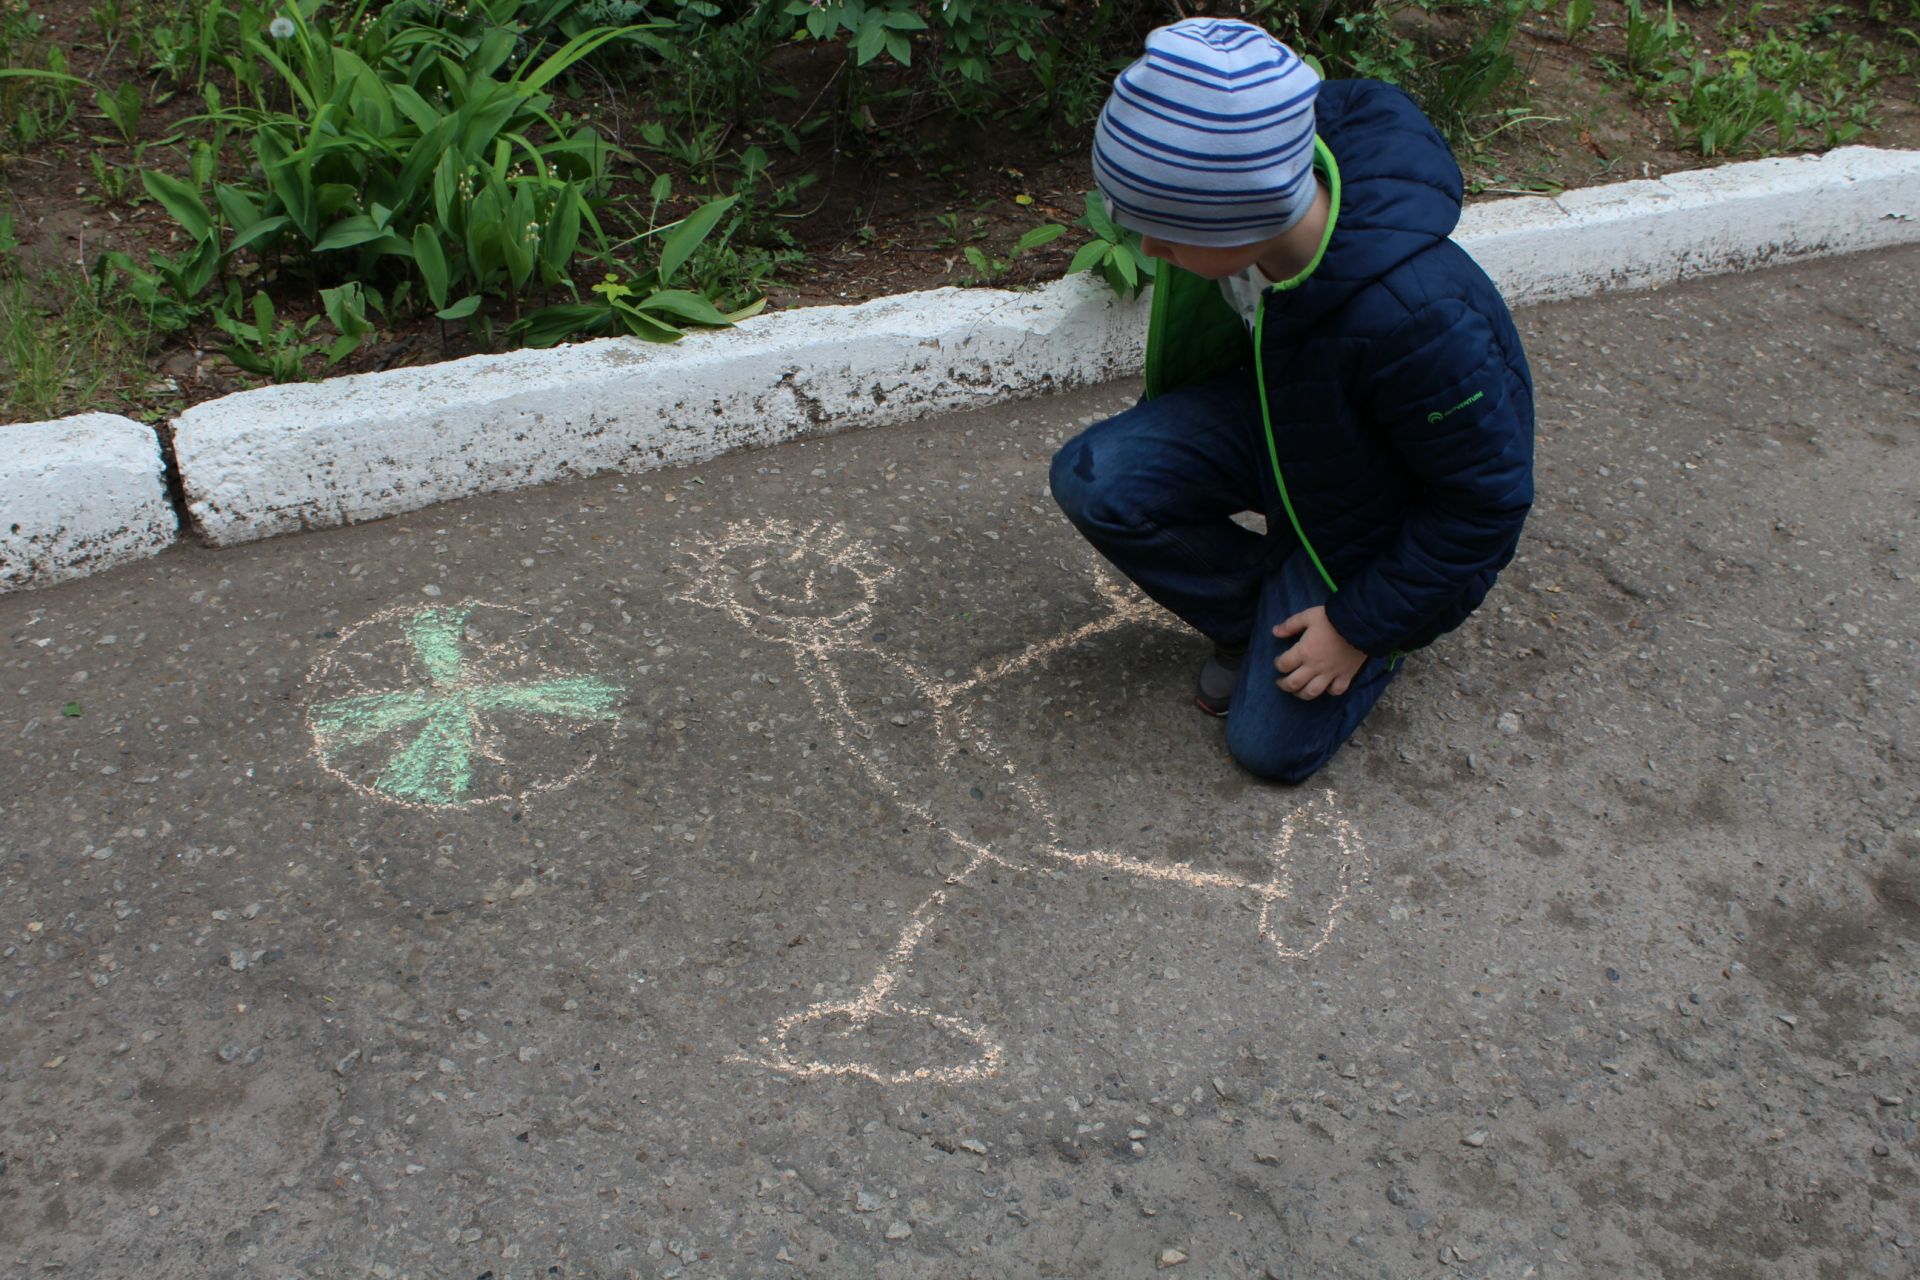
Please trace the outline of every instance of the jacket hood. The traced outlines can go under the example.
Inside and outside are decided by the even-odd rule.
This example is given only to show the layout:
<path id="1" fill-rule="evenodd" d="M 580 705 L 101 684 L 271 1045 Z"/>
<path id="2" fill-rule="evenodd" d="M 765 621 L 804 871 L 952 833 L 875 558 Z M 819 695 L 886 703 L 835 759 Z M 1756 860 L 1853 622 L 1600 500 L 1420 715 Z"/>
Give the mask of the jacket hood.
<path id="1" fill-rule="evenodd" d="M 1448 237 L 1459 221 L 1463 194 L 1462 174 L 1444 138 L 1403 90 L 1376 80 L 1343 80 L 1323 83 L 1316 105 L 1318 133 L 1338 168 L 1340 197 L 1332 235 L 1313 273 L 1285 295 L 1268 299 L 1267 329 L 1282 333 L 1304 329 L 1409 258 Z"/>

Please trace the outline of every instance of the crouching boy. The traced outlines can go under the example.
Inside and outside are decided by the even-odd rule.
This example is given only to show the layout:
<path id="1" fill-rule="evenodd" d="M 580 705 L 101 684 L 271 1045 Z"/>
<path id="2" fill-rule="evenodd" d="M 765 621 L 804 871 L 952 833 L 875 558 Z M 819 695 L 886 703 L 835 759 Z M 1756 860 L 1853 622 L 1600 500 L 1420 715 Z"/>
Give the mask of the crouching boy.
<path id="1" fill-rule="evenodd" d="M 1195 701 L 1225 719 L 1230 754 L 1259 777 L 1298 783 L 1323 766 L 1378 700 L 1406 655 L 1460 624 L 1481 602 L 1514 551 L 1532 499 L 1533 385 L 1518 335 L 1496 287 L 1449 237 L 1461 212 L 1462 176 L 1444 140 L 1401 90 L 1375 81 L 1324 82 L 1286 46 L 1244 21 L 1192 18 L 1152 32 L 1144 56 L 1120 74 L 1097 123 L 1093 170 L 1114 221 L 1141 234 L 1145 252 L 1161 261 L 1152 293 L 1145 400 L 1065 443 L 1052 462 L 1052 492 L 1071 521 L 1125 576 L 1212 641 Z M 1246 510 L 1266 516 L 1264 538 L 1231 519 Z"/>

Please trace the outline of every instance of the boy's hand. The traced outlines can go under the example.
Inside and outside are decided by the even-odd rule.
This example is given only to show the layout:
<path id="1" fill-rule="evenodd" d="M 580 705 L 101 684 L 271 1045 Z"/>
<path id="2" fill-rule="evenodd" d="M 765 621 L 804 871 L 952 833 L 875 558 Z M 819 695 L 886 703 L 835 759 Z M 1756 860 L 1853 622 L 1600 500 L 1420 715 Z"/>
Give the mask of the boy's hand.
<path id="1" fill-rule="evenodd" d="M 1367 659 L 1365 652 L 1351 646 L 1328 620 L 1324 606 L 1316 606 L 1291 616 L 1273 628 L 1273 635 L 1281 640 L 1300 635 L 1299 640 L 1275 658 L 1275 667 L 1282 674 L 1276 683 L 1281 690 L 1309 701 L 1326 692 L 1343 695 Z"/>

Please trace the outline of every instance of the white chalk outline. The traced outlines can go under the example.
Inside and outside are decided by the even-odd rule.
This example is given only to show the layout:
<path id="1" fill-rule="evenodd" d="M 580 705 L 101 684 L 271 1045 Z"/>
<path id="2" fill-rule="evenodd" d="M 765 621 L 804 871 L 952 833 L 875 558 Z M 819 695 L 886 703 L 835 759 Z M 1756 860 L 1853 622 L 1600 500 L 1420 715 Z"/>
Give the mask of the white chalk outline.
<path id="1" fill-rule="evenodd" d="M 967 854 L 967 863 L 910 912 L 901 934 L 869 984 L 853 998 L 820 1002 L 776 1021 L 759 1054 L 736 1055 L 733 1060 L 805 1079 L 854 1075 L 883 1084 L 955 1083 L 993 1076 L 1004 1062 L 1005 1047 L 982 1025 L 892 999 L 903 973 L 953 891 L 984 865 L 1020 870 L 1030 866 L 969 837 L 899 787 L 865 746 L 876 731 L 854 708 L 833 657 L 862 649 L 878 655 L 917 688 L 933 707 L 933 730 L 944 744 L 939 761 L 949 767 L 961 745 L 1000 763 L 1013 790 L 1047 829 L 1044 857 L 1065 865 L 1188 887 L 1251 893 L 1260 900 L 1257 932 L 1283 960 L 1304 960 L 1325 946 L 1353 890 L 1357 862 L 1365 879 L 1366 849 L 1345 817 L 1323 815 L 1341 855 L 1339 889 L 1316 938 L 1306 947 L 1288 946 L 1275 929 L 1273 908 L 1291 896 L 1290 853 L 1304 805 L 1287 812 L 1269 859 L 1277 874 L 1267 882 L 1194 869 L 1187 863 L 1162 864 L 1104 850 L 1073 850 L 1064 846 L 1057 819 L 1030 779 L 1017 776 L 963 703 L 962 697 L 1102 633 L 1130 624 L 1178 625 L 1156 605 L 1121 585 L 1097 563 L 1092 573 L 1106 610 L 1099 618 L 1015 654 L 978 667 L 964 680 L 942 681 L 864 640 L 882 584 L 897 571 L 840 526 L 773 519 L 733 522 L 721 538 L 700 539 L 690 558 L 694 579 L 678 598 L 723 612 L 746 630 L 791 650 L 798 675 L 839 747 L 902 808 L 938 831 Z M 865 1063 L 797 1059 L 781 1045 L 790 1032 L 805 1022 L 845 1016 L 857 1027 L 886 1014 L 922 1019 L 979 1047 L 978 1056 L 964 1063 L 888 1072 Z M 760 581 L 778 558 L 793 570 L 811 557 L 815 563 L 799 568 L 797 593 L 778 594 Z M 849 581 L 859 587 L 859 600 L 840 606 L 834 588 Z M 760 557 L 730 571 L 726 558 L 742 550 Z M 1329 790 L 1319 797 L 1330 811 L 1335 799 Z"/>

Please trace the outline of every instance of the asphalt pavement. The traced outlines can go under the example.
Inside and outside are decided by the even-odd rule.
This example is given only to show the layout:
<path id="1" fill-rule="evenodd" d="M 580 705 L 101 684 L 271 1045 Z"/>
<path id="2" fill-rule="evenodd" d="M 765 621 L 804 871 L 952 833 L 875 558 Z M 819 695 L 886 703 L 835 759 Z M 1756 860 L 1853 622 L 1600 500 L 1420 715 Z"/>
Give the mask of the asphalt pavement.
<path id="1" fill-rule="evenodd" d="M 1920 250 L 1901 250 L 1522 311 L 1540 402 L 1538 500 L 1519 558 L 1472 622 L 1416 656 L 1356 739 L 1307 787 L 1268 787 L 1239 772 L 1187 695 L 1205 647 L 1110 578 L 1052 507 L 1044 477 L 1056 444 L 1138 394 L 1130 384 L 733 456 L 698 468 L 561 485 L 219 552 L 193 548 L 0 604 L 0 1269 L 24 1277 L 514 1277 L 1851 1277 L 1920 1275 L 1920 840 L 1915 755 L 1920 727 Z"/>

